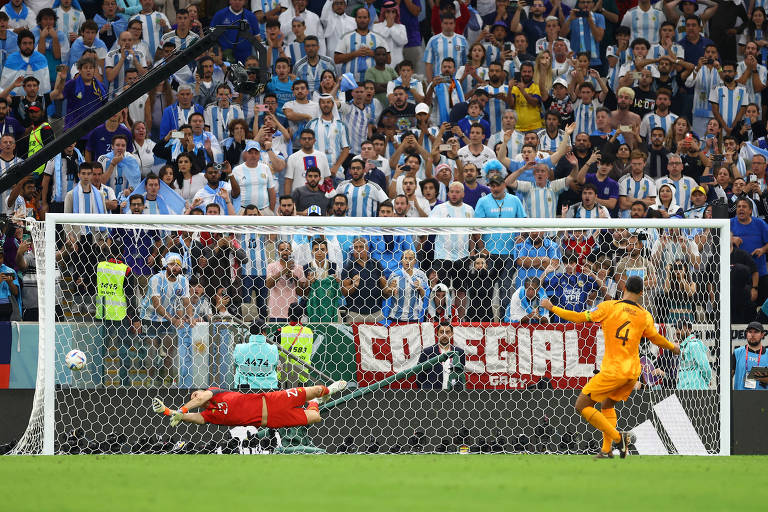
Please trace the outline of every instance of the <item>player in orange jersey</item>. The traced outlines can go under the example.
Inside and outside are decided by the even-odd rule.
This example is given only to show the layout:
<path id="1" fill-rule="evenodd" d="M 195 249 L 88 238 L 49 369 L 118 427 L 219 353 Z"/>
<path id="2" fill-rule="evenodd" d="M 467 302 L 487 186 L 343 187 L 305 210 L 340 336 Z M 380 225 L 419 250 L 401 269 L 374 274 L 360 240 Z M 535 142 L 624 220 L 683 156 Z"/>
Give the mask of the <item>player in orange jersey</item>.
<path id="1" fill-rule="evenodd" d="M 629 397 L 641 372 L 639 353 L 640 340 L 644 337 L 656 345 L 679 354 L 679 345 L 669 341 L 656 330 L 651 314 L 641 306 L 643 290 L 643 279 L 637 276 L 632 276 L 627 279 L 622 299 L 605 301 L 589 311 L 575 312 L 555 306 L 547 299 L 540 301 L 542 307 L 571 322 L 599 322 L 604 333 L 605 351 L 600 372 L 591 378 L 576 401 L 575 408 L 584 419 L 603 433 L 603 445 L 597 458 L 611 458 L 612 444 L 617 445 L 621 458 L 626 457 L 630 440 L 630 433 L 616 430 L 617 418 L 614 407 L 616 402 L 623 401 Z M 599 401 L 601 405 L 600 412 L 594 407 Z"/>

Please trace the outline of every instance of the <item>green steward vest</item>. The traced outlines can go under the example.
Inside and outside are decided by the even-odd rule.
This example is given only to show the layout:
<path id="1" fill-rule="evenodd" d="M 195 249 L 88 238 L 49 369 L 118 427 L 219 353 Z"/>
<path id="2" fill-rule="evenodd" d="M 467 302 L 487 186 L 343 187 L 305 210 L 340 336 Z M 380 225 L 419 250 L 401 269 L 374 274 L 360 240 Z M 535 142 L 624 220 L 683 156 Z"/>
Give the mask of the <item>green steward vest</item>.
<path id="1" fill-rule="evenodd" d="M 282 347 L 301 360 L 309 364 L 311 359 L 313 342 L 313 333 L 311 329 L 305 326 L 299 325 L 286 325 L 281 328 L 280 333 L 280 341 Z M 286 363 L 300 365 L 289 357 Z M 304 382 L 308 381 L 306 377 L 300 376 L 299 381 Z M 278 377 L 282 380 L 282 375 Z M 306 371 L 302 367 L 301 370 Z"/>
<path id="2" fill-rule="evenodd" d="M 49 123 L 43 122 L 41 125 L 31 131 L 28 144 L 28 153 L 27 157 L 30 157 L 41 149 L 42 149 L 44 145 L 42 137 L 42 129 L 45 127 L 50 127 Z M 41 175 L 45 168 L 46 164 L 44 164 L 33 171 L 36 174 Z"/>
<path id="3" fill-rule="evenodd" d="M 95 317 L 99 319 L 120 321 L 125 318 L 127 314 L 127 301 L 124 290 L 125 272 L 129 267 L 123 263 L 100 262 L 97 267 L 97 281 L 96 312 Z"/>

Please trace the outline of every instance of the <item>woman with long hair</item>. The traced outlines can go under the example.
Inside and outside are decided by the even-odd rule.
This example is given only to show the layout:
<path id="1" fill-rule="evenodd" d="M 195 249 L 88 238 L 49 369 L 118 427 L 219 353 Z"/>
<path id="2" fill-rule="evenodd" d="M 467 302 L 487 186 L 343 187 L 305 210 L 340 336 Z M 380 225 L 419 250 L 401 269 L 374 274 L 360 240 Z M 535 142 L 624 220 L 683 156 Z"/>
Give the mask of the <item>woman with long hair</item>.
<path id="1" fill-rule="evenodd" d="M 608 176 L 617 181 L 623 176 L 630 172 L 630 159 L 631 149 L 627 143 L 620 143 L 616 151 L 615 159 L 612 170 L 610 172 Z"/>
<path id="2" fill-rule="evenodd" d="M 542 102 L 547 101 L 552 87 L 553 80 L 552 61 L 552 55 L 548 52 L 542 52 L 537 55 L 534 64 L 534 69 L 533 82 L 539 86 Z"/>
<path id="3" fill-rule="evenodd" d="M 687 119 L 681 116 L 674 122 L 665 139 L 665 148 L 670 152 L 680 152 L 679 144 L 684 143 L 685 136 L 691 131 L 691 127 Z"/>
<path id="4" fill-rule="evenodd" d="M 765 66 L 768 59 L 768 17 L 764 8 L 761 6 L 754 8 L 750 18 L 746 25 L 746 29 L 743 42 L 739 44 L 739 50 L 742 55 L 744 48 L 747 42 L 752 41 L 756 43 L 759 49 L 759 62 Z"/>
<path id="5" fill-rule="evenodd" d="M 159 176 L 160 180 L 170 187 L 174 189 L 175 178 L 176 180 L 175 172 L 172 165 L 167 164 L 162 166 L 160 170 Z"/>
<path id="6" fill-rule="evenodd" d="M 223 159 L 229 162 L 232 168 L 242 162 L 242 153 L 245 148 L 246 140 L 249 135 L 247 122 L 243 119 L 233 119 L 228 126 L 229 137 L 221 141 L 221 146 L 223 150 Z"/>
<path id="7" fill-rule="evenodd" d="M 467 55 L 467 63 L 458 68 L 456 75 L 461 85 L 466 97 L 471 96 L 476 88 L 486 84 L 488 80 L 488 70 L 486 66 L 486 49 L 482 43 L 476 42 L 470 48 Z"/>
<path id="8" fill-rule="evenodd" d="M 320 82 L 320 88 L 312 94 L 312 101 L 318 101 L 319 97 L 325 94 L 331 95 L 338 100 L 339 99 L 339 92 L 340 80 L 338 80 L 335 73 L 329 70 L 325 70 L 321 73 Z M 343 100 L 343 92 L 341 95 Z"/>
<path id="9" fill-rule="evenodd" d="M 185 200 L 188 204 L 194 198 L 195 194 L 205 186 L 207 182 L 203 173 L 195 167 L 193 156 L 189 152 L 184 152 L 179 155 L 176 162 L 178 169 L 175 177 L 176 179 L 174 188 Z"/>
<path id="10" fill-rule="evenodd" d="M 143 121 L 136 121 L 133 125 L 133 139 L 134 149 L 133 154 L 139 161 L 140 168 L 142 177 L 146 177 L 151 172 L 158 172 L 159 166 L 156 162 L 153 150 L 156 144 L 153 140 L 147 137 L 147 127 Z"/>
<path id="11" fill-rule="evenodd" d="M 723 145 L 722 134 L 722 128 L 718 120 L 713 117 L 707 123 L 706 130 L 701 143 L 701 151 L 708 155 L 717 154 L 721 154 Z"/>

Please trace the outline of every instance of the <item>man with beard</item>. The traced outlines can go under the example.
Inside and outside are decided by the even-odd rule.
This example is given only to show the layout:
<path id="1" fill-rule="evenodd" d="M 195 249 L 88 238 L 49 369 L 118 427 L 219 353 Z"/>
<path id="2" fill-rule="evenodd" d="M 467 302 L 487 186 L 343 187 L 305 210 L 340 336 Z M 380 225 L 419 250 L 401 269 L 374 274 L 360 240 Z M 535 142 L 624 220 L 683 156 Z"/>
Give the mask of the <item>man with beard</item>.
<path id="1" fill-rule="evenodd" d="M 392 115 L 397 119 L 396 124 L 398 131 L 408 130 L 416 125 L 416 119 L 415 104 L 408 102 L 408 93 L 404 86 L 395 86 L 390 96 L 391 101 L 389 106 L 382 112 L 382 118 L 386 114 Z"/>
<path id="2" fill-rule="evenodd" d="M 299 145 L 299 134 L 309 121 L 320 116 L 321 112 L 317 103 L 308 99 L 310 91 L 307 82 L 301 79 L 297 79 L 292 83 L 292 88 L 294 99 L 285 103 L 283 107 L 283 113 L 290 123 L 289 127 L 294 136 L 292 140 L 294 145 Z"/>
<path id="3" fill-rule="evenodd" d="M 417 377 L 419 389 L 441 390 L 446 389 L 463 389 L 465 380 L 463 374 L 466 361 L 464 350 L 453 344 L 453 327 L 449 319 L 442 319 L 436 329 L 437 344 L 423 350 L 419 357 L 419 363 L 424 363 L 431 358 L 449 351 L 455 351 L 459 357 L 459 365 L 454 364 L 453 357 L 449 357 L 444 361 L 422 371 Z"/>
<path id="4" fill-rule="evenodd" d="M 734 124 L 741 120 L 745 113 L 746 106 L 749 102 L 749 95 L 745 87 L 735 81 L 736 66 L 731 62 L 727 62 L 722 65 L 720 74 L 723 84 L 716 87 L 709 92 L 709 101 L 712 107 L 712 115 L 720 124 L 726 134 L 730 135 Z"/>
<path id="5" fill-rule="evenodd" d="M 307 82 L 310 94 L 318 90 L 320 85 L 320 81 L 323 71 L 328 70 L 335 72 L 335 65 L 333 61 L 330 57 L 319 53 L 319 44 L 318 39 L 315 35 L 310 35 L 305 38 L 304 47 L 306 55 L 297 61 L 294 65 L 294 73 L 299 80 L 304 80 Z M 335 40 L 332 48 L 328 45 L 328 49 L 331 53 L 335 48 Z M 327 37 L 325 41 L 330 41 L 330 37 Z M 354 30 L 354 24 L 350 30 Z M 334 37 L 340 37 L 337 33 Z M 335 7 L 337 2 L 333 2 Z M 345 15 L 348 19 L 353 19 Z M 326 42 L 326 45 L 330 44 Z"/>
<path id="6" fill-rule="evenodd" d="M 488 75 L 489 81 L 488 85 L 479 87 L 489 94 L 489 100 L 486 106 L 486 110 L 490 125 L 490 131 L 492 134 L 501 130 L 503 123 L 503 116 L 506 110 L 514 107 L 514 100 L 512 95 L 510 95 L 509 86 L 503 82 L 506 76 L 501 62 L 497 61 L 492 63 L 488 66 Z"/>
<path id="7" fill-rule="evenodd" d="M 328 200 L 325 194 L 319 187 L 321 180 L 321 171 L 316 167 L 309 167 L 306 172 L 306 181 L 304 185 L 293 190 L 292 195 L 297 212 L 297 215 L 307 215 L 310 207 L 314 205 L 319 207 L 323 216 L 326 215 L 326 211 L 328 204 Z"/>
<path id="8" fill-rule="evenodd" d="M 617 128 L 622 125 L 627 126 L 639 126 L 641 123 L 641 117 L 632 110 L 636 94 L 634 90 L 628 87 L 622 87 L 618 90 L 617 99 L 617 110 L 612 112 L 613 127 Z"/>
<path id="9" fill-rule="evenodd" d="M 654 111 L 646 115 L 641 122 L 639 134 L 646 142 L 650 135 L 650 130 L 656 127 L 661 127 L 667 133 L 671 130 L 673 123 L 679 117 L 670 112 L 672 93 L 667 89 L 659 89 L 656 94 L 655 106 Z"/>
<path id="10" fill-rule="evenodd" d="M 182 326 L 185 317 L 191 319 L 193 312 L 189 299 L 190 295 L 188 279 L 182 272 L 182 259 L 180 255 L 175 253 L 168 253 L 163 260 L 164 269 L 151 277 L 143 303 L 142 323 L 147 336 L 152 340 L 163 362 L 158 375 L 153 375 L 159 380 L 158 384 L 168 386 L 172 384 L 175 375 L 174 364 L 176 346 L 177 329 Z"/>
<path id="11" fill-rule="evenodd" d="M 533 66 L 530 62 L 526 62 L 520 65 L 520 82 L 514 79 L 511 82 L 512 86 L 511 93 L 514 97 L 514 101 L 512 105 L 517 111 L 518 115 L 518 129 L 523 132 L 530 131 L 539 130 L 542 126 L 540 114 L 541 98 L 541 93 L 537 84 L 533 82 Z"/>
<path id="12" fill-rule="evenodd" d="M 226 214 L 236 214 L 240 203 L 240 188 L 229 164 L 225 162 L 224 172 L 227 176 L 227 181 L 221 181 L 221 171 L 213 166 L 207 167 L 204 175 L 207 182 L 205 186 L 196 193 L 193 199 L 193 204 L 198 199 L 203 200 L 198 206 L 202 209 L 206 208 L 208 204 L 215 203 L 219 205 L 222 211 Z M 234 213 L 230 213 L 230 208 L 234 208 Z"/>
<path id="13" fill-rule="evenodd" d="M 762 374 L 763 376 L 755 379 L 749 378 L 749 373 L 752 367 L 766 366 L 765 362 L 761 362 L 762 356 L 766 354 L 766 347 L 761 346 L 765 330 L 760 322 L 754 321 L 749 323 L 746 332 L 747 344 L 734 350 L 731 360 L 731 372 L 733 379 L 733 390 L 764 390 L 768 389 L 768 375 Z"/>
<path id="14" fill-rule="evenodd" d="M 33 76 L 18 76 L 11 86 L 15 89 L 21 83 L 25 95 L 10 95 L 10 90 L 3 91 L 0 95 L 6 98 L 10 106 L 10 112 L 0 106 L 0 123 L 7 125 L 4 130 L 0 129 L 4 133 L 12 133 L 18 138 L 23 135 L 23 129 L 17 133 L 19 123 L 25 127 L 31 124 L 28 113 L 29 106 L 38 105 L 43 113 L 43 117 L 47 122 L 47 108 L 55 101 L 63 98 L 62 91 L 66 82 L 66 70 L 57 75 L 56 86 L 50 93 L 39 94 L 39 80 Z M 6 110 L 4 115 L 1 110 Z M 10 113 L 11 117 L 6 117 Z"/>
<path id="15" fill-rule="evenodd" d="M 355 79 L 359 83 L 363 81 L 366 70 L 375 64 L 373 59 L 374 49 L 380 46 L 389 49 L 384 38 L 370 30 L 370 14 L 366 8 L 360 7 L 355 10 L 355 19 L 357 28 L 341 37 L 334 52 L 334 61 L 340 68 L 341 73 L 352 73 Z"/>
<path id="16" fill-rule="evenodd" d="M 378 209 L 378 205 L 388 199 L 386 192 L 377 184 L 366 179 L 366 163 L 362 157 L 355 157 L 351 160 L 349 171 L 351 179 L 340 183 L 336 189 L 337 193 L 342 194 L 347 198 L 347 204 L 353 205 L 348 212 L 349 216 L 362 217 L 374 217 Z"/>
<path id="17" fill-rule="evenodd" d="M 647 169 L 646 174 L 651 178 L 655 180 L 667 175 L 668 152 L 664 146 L 665 134 L 664 130 L 660 126 L 650 130 L 650 143 L 648 149 Z"/>
<path id="18" fill-rule="evenodd" d="M 318 102 L 320 117 L 312 119 L 305 127 L 315 133 L 315 149 L 325 154 L 326 162 L 331 176 L 335 176 L 337 172 L 348 157 L 350 152 L 349 134 L 347 128 L 334 113 L 335 103 L 333 97 L 329 95 L 321 95 Z"/>
<path id="19" fill-rule="evenodd" d="M 43 54 L 35 50 L 35 38 L 31 31 L 23 30 L 18 33 L 17 39 L 19 51 L 9 54 L 4 63 L 2 73 L 0 76 L 0 90 L 7 90 L 9 86 L 15 82 L 20 73 L 26 76 L 33 76 L 38 79 L 40 86 L 40 90 L 45 93 L 51 91 L 50 75 L 46 58 Z M 20 83 L 13 91 L 14 94 L 23 96 L 24 92 Z"/>

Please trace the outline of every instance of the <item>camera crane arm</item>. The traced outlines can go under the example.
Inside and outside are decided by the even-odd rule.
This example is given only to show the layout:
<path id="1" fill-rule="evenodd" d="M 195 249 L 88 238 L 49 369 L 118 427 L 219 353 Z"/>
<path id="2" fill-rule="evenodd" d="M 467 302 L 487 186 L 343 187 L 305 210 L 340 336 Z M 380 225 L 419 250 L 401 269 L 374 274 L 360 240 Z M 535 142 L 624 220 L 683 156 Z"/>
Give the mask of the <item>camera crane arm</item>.
<path id="1" fill-rule="evenodd" d="M 0 193 L 10 189 L 40 166 L 45 164 L 70 145 L 76 142 L 89 133 L 97 126 L 126 107 L 202 54 L 215 45 L 225 32 L 235 29 L 239 30 L 239 37 L 250 41 L 256 51 L 259 61 L 258 79 L 257 83 L 247 82 L 247 73 L 240 64 L 231 65 L 231 79 L 236 89 L 247 88 L 257 91 L 270 79 L 267 63 L 267 51 L 263 44 L 250 33 L 250 27 L 246 21 L 241 21 L 237 24 L 215 26 L 207 34 L 173 56 L 161 65 L 151 69 L 133 85 L 99 108 L 74 126 L 58 136 L 50 143 L 22 162 L 11 167 L 0 177 Z"/>

